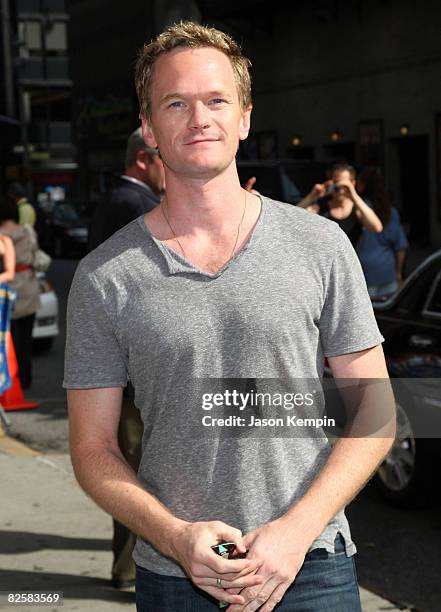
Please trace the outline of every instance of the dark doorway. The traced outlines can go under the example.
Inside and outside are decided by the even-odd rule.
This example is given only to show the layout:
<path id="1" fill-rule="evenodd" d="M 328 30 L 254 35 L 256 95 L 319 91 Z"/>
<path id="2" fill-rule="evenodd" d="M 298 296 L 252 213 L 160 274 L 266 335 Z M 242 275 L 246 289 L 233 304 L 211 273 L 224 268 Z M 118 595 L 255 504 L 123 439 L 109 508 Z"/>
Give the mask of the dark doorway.
<path id="1" fill-rule="evenodd" d="M 429 217 L 430 196 L 429 191 L 429 144 L 427 135 L 401 138 L 394 141 L 398 165 L 398 185 L 401 204 L 402 221 L 408 231 L 410 242 L 428 245 L 430 238 Z"/>

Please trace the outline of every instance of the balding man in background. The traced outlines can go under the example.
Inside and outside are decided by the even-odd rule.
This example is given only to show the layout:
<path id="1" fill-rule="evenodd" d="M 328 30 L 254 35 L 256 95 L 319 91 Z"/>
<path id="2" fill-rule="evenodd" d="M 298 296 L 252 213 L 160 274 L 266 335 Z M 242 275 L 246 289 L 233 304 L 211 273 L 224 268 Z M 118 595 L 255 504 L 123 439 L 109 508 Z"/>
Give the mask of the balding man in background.
<path id="1" fill-rule="evenodd" d="M 160 202 L 160 198 L 165 189 L 165 182 L 163 165 L 157 150 L 146 146 L 141 135 L 141 128 L 137 128 L 128 138 L 125 161 L 125 172 L 120 178 L 119 184 L 111 191 L 108 197 L 103 198 L 96 208 L 89 230 L 89 236 L 88 251 L 92 250 L 120 229 L 139 216 L 151 210 Z"/>
<path id="2" fill-rule="evenodd" d="M 96 208 L 89 230 L 89 251 L 94 249 L 125 225 L 154 208 L 158 205 L 165 188 L 165 178 L 163 165 L 157 150 L 146 146 L 142 137 L 141 128 L 137 128 L 128 138 L 125 161 L 125 172 L 120 178 L 120 182 L 110 193 L 108 197 L 104 197 Z M 129 465 L 137 472 L 141 455 L 141 443 L 143 427 L 138 410 L 134 404 L 133 388 L 129 383 L 124 393 L 122 409 L 118 435 L 120 448 Z M 135 582 L 136 568 L 132 557 L 132 553 L 137 537 L 120 523 L 114 519 L 113 541 L 112 546 L 114 558 L 112 569 L 112 583 L 115 588 L 122 589 L 132 586 Z"/>

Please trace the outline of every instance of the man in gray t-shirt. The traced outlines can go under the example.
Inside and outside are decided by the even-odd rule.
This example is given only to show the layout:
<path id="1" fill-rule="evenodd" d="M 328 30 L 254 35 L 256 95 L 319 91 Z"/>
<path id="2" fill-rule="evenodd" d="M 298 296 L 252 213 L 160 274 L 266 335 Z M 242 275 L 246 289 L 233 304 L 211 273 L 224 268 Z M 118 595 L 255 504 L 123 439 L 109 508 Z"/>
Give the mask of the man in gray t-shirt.
<path id="1" fill-rule="evenodd" d="M 188 22 L 170 27 L 142 51 L 136 69 L 144 138 L 149 146 L 158 146 L 166 170 L 167 196 L 157 208 L 122 229 L 80 262 L 69 296 L 65 381 L 69 399 L 72 459 L 79 482 L 97 503 L 139 535 L 134 555 L 137 566 L 137 610 L 181 610 L 184 600 L 199 612 L 217 609 L 210 597 L 230 603 L 230 612 L 272 609 L 281 599 L 280 610 L 296 610 L 299 601 L 308 602 L 309 610 L 334 609 L 344 612 L 360 610 L 352 557 L 355 551 L 344 510 L 390 448 L 393 426 L 383 438 L 341 438 L 331 450 L 325 436 L 299 431 L 296 435 L 255 425 L 269 412 L 252 401 L 257 394 L 296 398 L 296 416 L 308 414 L 301 387 L 322 377 L 326 357 L 335 378 L 387 378 L 379 333 L 358 261 L 346 236 L 335 224 L 288 205 L 242 191 L 234 162 L 238 143 L 248 135 L 251 105 L 248 63 L 232 39 L 218 31 Z M 143 456 L 137 477 L 119 453 L 116 436 L 122 390 L 129 376 L 135 390 L 135 401 L 144 423 Z M 210 548 L 221 541 L 233 541 L 239 554 L 248 550 L 246 559 L 223 559 Z"/>

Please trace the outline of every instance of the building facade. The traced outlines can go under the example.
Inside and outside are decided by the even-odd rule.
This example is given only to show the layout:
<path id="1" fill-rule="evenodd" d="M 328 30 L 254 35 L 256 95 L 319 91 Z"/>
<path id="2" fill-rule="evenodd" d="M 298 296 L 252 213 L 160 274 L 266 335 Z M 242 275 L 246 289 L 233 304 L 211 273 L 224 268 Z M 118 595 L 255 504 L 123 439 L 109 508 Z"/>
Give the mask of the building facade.
<path id="1" fill-rule="evenodd" d="M 401 212 L 412 241 L 441 247 L 441 39 L 440 35 L 441 7 L 438 2 L 430 0 L 423 3 L 373 0 L 369 2 L 337 2 L 293 3 L 272 13 L 272 35 L 250 46 L 249 52 L 255 66 L 253 127 L 255 140 L 267 142 L 273 137 L 278 157 L 301 157 L 331 162 L 344 160 L 359 167 L 374 165 L 382 168 L 396 205 Z M 261 147 L 261 153 L 266 156 L 271 146 Z"/>
<path id="2" fill-rule="evenodd" d="M 112 186 L 115 177 L 123 171 L 125 150 L 128 136 L 139 124 L 139 109 L 134 83 L 134 66 L 139 49 L 168 23 L 183 18 L 201 19 L 196 5 L 191 1 L 176 2 L 147 0 L 143 2 L 127 0 L 123 4 L 117 0 L 71 0 L 71 15 L 72 23 L 70 44 L 73 51 L 72 58 L 73 90 L 76 140 L 79 168 L 77 189 L 82 199 L 87 199 L 92 205 Z"/>
<path id="3" fill-rule="evenodd" d="M 434 246 L 441 246 L 441 41 L 439 30 L 441 7 L 435 0 L 418 3 L 408 0 L 317 0 L 275 4 L 256 0 L 201 0 L 197 2 L 147 1 L 142 3 L 127 0 L 123 5 L 115 0 L 71 0 L 71 39 L 75 113 L 75 130 L 79 167 L 78 189 L 92 199 L 107 189 L 112 175 L 122 170 L 125 141 L 129 132 L 139 124 L 137 101 L 133 84 L 133 68 L 138 49 L 168 23 L 189 17 L 225 30 L 241 42 L 245 52 L 252 61 L 254 110 L 250 137 L 241 151 L 241 156 L 264 157 L 293 157 L 327 162 L 346 161 L 358 167 L 373 165 L 382 167 L 389 188 L 413 242 Z"/>
<path id="4" fill-rule="evenodd" d="M 18 180 L 27 185 L 30 197 L 44 197 L 56 188 L 66 194 L 74 193 L 76 165 L 72 133 L 72 82 L 70 78 L 68 42 L 68 30 L 69 18 L 66 0 L 2 0 L 2 57 L 4 87 L 1 101 L 2 131 L 7 125 L 8 135 L 0 144 L 2 189 L 9 181 Z"/>

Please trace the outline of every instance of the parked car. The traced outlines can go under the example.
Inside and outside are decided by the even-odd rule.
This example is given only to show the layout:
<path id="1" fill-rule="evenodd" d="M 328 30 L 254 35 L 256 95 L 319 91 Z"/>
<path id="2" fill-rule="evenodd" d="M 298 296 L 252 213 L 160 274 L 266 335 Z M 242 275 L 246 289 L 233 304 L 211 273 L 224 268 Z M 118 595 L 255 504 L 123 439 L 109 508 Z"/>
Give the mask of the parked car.
<path id="1" fill-rule="evenodd" d="M 79 202 L 72 200 L 70 201 L 64 201 L 54 202 L 51 206 L 39 211 L 37 228 L 40 244 L 42 248 L 48 251 L 55 257 L 61 257 L 72 254 L 82 256 L 86 253 L 88 234 L 89 220 L 85 213 L 86 207 Z"/>
<path id="2" fill-rule="evenodd" d="M 385 340 L 383 345 L 388 369 L 394 387 L 397 404 L 397 438 L 391 451 L 378 470 L 375 479 L 380 490 L 387 499 L 398 504 L 413 507 L 426 504 L 439 488 L 438 483 L 441 454 L 441 250 L 432 254 L 410 275 L 397 293 L 386 301 L 373 303 L 377 321 Z"/>
<path id="3" fill-rule="evenodd" d="M 51 285 L 43 272 L 38 272 L 37 276 L 40 288 L 40 307 L 37 311 L 32 333 L 33 343 L 38 350 L 49 350 L 53 343 L 54 338 L 59 334 L 58 319 L 58 299 Z"/>
<path id="4" fill-rule="evenodd" d="M 321 183 L 325 180 L 328 166 L 324 163 L 306 160 L 280 160 L 238 160 L 237 164 L 240 181 L 243 186 L 251 177 L 256 177 L 255 189 L 263 195 L 276 200 L 296 204 L 310 191 L 314 184 Z"/>

